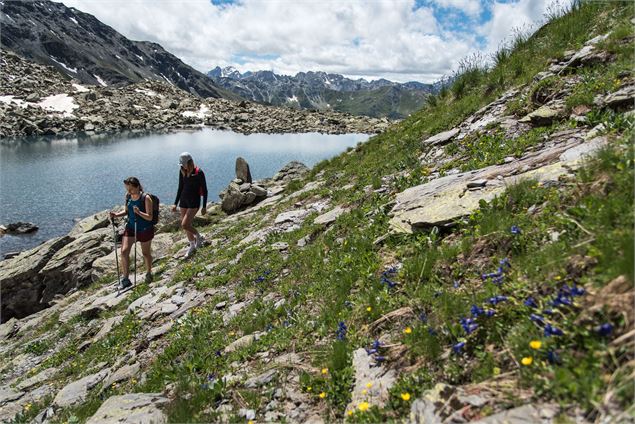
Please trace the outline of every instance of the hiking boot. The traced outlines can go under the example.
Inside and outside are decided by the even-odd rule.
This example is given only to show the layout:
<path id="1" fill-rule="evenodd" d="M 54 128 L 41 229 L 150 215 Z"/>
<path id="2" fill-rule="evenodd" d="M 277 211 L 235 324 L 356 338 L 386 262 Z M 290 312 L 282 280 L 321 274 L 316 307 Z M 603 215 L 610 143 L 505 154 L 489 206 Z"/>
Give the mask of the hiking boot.
<path id="1" fill-rule="evenodd" d="M 196 248 L 201 248 L 203 245 L 204 241 L 204 237 L 199 233 L 198 233 L 195 238 L 196 242 L 195 244 Z"/>
<path id="2" fill-rule="evenodd" d="M 185 255 L 185 258 L 189 258 L 193 255 L 196 250 L 196 244 L 191 244 L 188 249 Z"/>
<path id="3" fill-rule="evenodd" d="M 119 283 L 118 287 L 116 288 L 119 290 L 124 290 L 132 286 L 132 283 L 128 277 L 124 277 Z"/>
<path id="4" fill-rule="evenodd" d="M 150 272 L 149 272 L 145 274 L 145 280 L 144 278 L 145 283 L 149 283 L 153 281 L 153 274 Z"/>

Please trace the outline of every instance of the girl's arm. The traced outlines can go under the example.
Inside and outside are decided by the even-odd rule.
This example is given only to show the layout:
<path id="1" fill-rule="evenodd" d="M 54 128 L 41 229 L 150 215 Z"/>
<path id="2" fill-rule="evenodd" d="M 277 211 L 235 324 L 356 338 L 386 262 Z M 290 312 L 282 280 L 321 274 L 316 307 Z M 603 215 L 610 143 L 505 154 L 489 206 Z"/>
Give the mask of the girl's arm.
<path id="1" fill-rule="evenodd" d="M 183 175 L 181 171 L 179 171 L 179 181 L 177 193 L 176 198 L 174 202 L 174 206 L 176 206 L 178 203 L 182 192 L 183 186 Z"/>
<path id="2" fill-rule="evenodd" d="M 200 173 L 200 177 L 201 181 L 200 182 L 202 190 L 203 198 L 203 204 L 202 209 L 206 211 L 207 200 L 208 196 L 208 192 L 205 175 L 203 171 L 201 169 Z"/>
<path id="3" fill-rule="evenodd" d="M 141 210 L 137 207 L 134 208 L 135 213 L 145 220 L 148 221 L 152 221 L 153 217 L 153 208 L 152 206 L 153 204 L 151 196 L 146 194 L 145 197 L 145 208 L 146 212 L 141 212 Z"/>

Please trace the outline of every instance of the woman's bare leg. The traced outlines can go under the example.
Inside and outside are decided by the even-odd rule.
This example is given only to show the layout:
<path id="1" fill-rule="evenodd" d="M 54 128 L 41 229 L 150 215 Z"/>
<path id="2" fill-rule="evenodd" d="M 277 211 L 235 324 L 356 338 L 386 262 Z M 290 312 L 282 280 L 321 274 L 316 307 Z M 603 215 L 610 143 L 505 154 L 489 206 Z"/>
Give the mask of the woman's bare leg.
<path id="1" fill-rule="evenodd" d="M 129 256 L 132 246 L 134 242 L 134 237 L 124 236 L 123 238 L 122 236 L 121 254 L 122 270 L 124 279 L 129 277 Z"/>

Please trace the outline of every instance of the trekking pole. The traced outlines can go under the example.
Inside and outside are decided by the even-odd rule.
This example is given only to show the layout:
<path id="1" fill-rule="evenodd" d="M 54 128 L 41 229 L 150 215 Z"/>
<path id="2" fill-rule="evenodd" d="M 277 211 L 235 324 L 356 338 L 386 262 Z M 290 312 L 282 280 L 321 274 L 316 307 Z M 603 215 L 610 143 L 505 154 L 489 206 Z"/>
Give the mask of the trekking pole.
<path id="1" fill-rule="evenodd" d="M 133 287 L 136 287 L 137 271 L 137 217 L 135 213 L 134 218 L 134 254 L 135 268 L 134 273 L 135 271 L 134 278 L 134 282 Z"/>
<path id="2" fill-rule="evenodd" d="M 113 230 L 113 239 L 115 255 L 116 260 L 117 278 L 117 287 L 119 287 L 120 279 L 120 274 L 118 262 L 117 245 L 116 226 L 115 228 L 114 218 L 111 217 L 111 222 Z M 119 288 L 118 291 L 119 293 Z"/>

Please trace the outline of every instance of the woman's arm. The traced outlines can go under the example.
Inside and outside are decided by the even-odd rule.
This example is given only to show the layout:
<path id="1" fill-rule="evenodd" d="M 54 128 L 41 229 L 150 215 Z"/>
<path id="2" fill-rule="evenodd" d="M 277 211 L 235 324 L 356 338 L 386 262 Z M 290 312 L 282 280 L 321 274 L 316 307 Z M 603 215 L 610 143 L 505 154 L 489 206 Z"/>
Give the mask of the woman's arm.
<path id="1" fill-rule="evenodd" d="M 152 221 L 153 217 L 153 208 L 152 206 L 153 204 L 151 196 L 146 194 L 145 197 L 145 208 L 146 212 L 141 212 L 141 210 L 137 207 L 134 208 L 135 213 L 145 220 L 148 221 Z"/>
<path id="2" fill-rule="evenodd" d="M 177 193 L 174 203 L 175 207 L 178 203 L 182 192 L 183 186 L 183 175 L 181 171 L 179 171 L 179 181 Z"/>
<path id="3" fill-rule="evenodd" d="M 205 215 L 206 211 L 207 200 L 208 196 L 208 192 L 205 175 L 203 171 L 201 169 L 200 173 L 200 177 L 201 181 L 200 182 L 202 190 L 203 197 L 202 214 Z"/>

